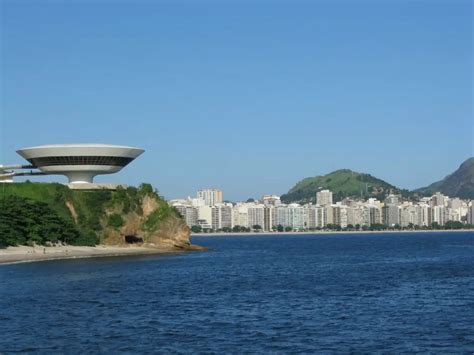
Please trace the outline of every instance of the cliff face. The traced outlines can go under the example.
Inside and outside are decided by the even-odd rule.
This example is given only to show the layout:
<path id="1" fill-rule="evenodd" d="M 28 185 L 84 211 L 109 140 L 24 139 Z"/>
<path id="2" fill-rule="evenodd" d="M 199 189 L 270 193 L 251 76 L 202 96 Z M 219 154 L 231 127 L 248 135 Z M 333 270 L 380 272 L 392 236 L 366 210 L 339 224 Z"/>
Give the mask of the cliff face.
<path id="1" fill-rule="evenodd" d="M 174 209 L 170 208 L 166 203 L 153 193 L 139 196 L 136 205 L 130 209 L 130 201 L 125 202 L 113 203 L 105 208 L 104 214 L 101 219 L 102 228 L 99 233 L 101 241 L 105 244 L 126 244 L 125 237 L 129 236 L 142 239 L 145 244 L 182 248 L 186 248 L 190 245 L 189 238 L 190 233 L 189 229 L 183 220 Z M 116 216 L 120 216 L 122 223 L 114 224 L 114 219 L 121 220 Z"/>
<path id="2" fill-rule="evenodd" d="M 107 244 L 124 245 L 129 240 L 139 241 L 145 244 L 163 247 L 186 249 L 190 247 L 189 236 L 189 229 L 177 211 L 172 208 L 147 184 L 142 184 L 137 188 L 131 187 L 114 191 L 106 190 L 87 191 L 79 190 L 71 190 L 65 186 L 58 184 L 30 183 L 4 184 L 0 193 L 1 210 L 8 211 L 15 205 L 17 210 L 28 209 L 28 213 L 17 213 L 18 218 L 5 229 L 4 233 L 14 236 L 7 240 L 18 239 L 18 225 L 28 224 L 28 220 L 22 221 L 23 215 L 34 218 L 35 210 L 46 210 L 61 223 L 73 229 L 69 234 L 68 240 L 63 239 L 60 228 L 56 228 L 53 236 L 48 220 L 37 218 L 38 222 L 32 223 L 31 229 L 22 230 L 22 243 L 36 241 L 32 237 L 38 229 L 38 223 L 42 224 L 42 241 L 63 241 L 71 244 L 82 245 Z M 12 218 L 5 215 L 4 221 Z"/>

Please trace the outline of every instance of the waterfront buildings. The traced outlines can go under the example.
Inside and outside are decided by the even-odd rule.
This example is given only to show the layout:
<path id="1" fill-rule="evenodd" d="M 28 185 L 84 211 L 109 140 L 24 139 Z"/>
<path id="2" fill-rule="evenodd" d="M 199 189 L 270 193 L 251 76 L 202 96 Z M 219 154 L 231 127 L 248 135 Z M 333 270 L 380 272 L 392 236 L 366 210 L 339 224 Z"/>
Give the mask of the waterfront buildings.
<path id="1" fill-rule="evenodd" d="M 316 203 L 321 206 L 325 206 L 332 205 L 333 203 L 333 195 L 331 191 L 329 190 L 323 190 L 316 193 Z"/>
<path id="2" fill-rule="evenodd" d="M 471 206 L 469 207 L 467 216 L 467 220 L 469 224 L 474 225 L 474 202 L 471 202 Z"/>
<path id="3" fill-rule="evenodd" d="M 199 190 L 197 193 L 197 198 L 203 200 L 205 205 L 208 206 L 213 206 L 215 205 L 223 202 L 223 198 L 222 191 L 217 189 L 202 189 L 204 190 Z"/>
<path id="4" fill-rule="evenodd" d="M 398 196 L 393 195 L 389 195 L 385 200 L 385 204 L 383 208 L 383 220 L 384 224 L 390 227 L 392 227 L 400 224 L 400 209 L 398 205 L 399 203 Z"/>
<path id="5" fill-rule="evenodd" d="M 249 202 L 207 204 L 203 198 L 180 200 L 173 200 L 169 203 L 177 208 L 184 217 L 189 227 L 197 225 L 210 230 L 229 230 L 237 226 L 264 231 L 285 230 L 302 231 L 329 228 L 336 228 L 361 229 L 384 225 L 390 228 L 422 228 L 437 225 L 443 226 L 449 221 L 463 223 L 473 223 L 474 215 L 472 202 L 446 196 L 439 193 L 427 198 L 423 198 L 416 202 L 410 201 L 402 201 L 401 196 L 389 195 L 383 202 L 373 198 L 366 200 L 355 200 L 347 198 L 333 204 L 331 190 L 318 191 L 317 200 L 321 203 L 313 204 L 309 203 L 303 205 L 295 203 L 287 204 L 283 203 L 277 195 L 264 195 L 260 200 Z M 199 192 L 197 196 L 205 196 Z"/>

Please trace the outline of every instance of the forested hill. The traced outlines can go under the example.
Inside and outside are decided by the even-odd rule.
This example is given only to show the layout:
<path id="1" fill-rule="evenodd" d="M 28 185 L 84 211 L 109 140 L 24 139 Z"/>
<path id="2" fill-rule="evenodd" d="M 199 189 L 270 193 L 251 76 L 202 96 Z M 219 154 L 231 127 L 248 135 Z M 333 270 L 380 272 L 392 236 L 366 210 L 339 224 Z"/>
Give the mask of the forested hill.
<path id="1" fill-rule="evenodd" d="M 474 157 L 471 157 L 462 163 L 458 169 L 454 172 L 443 179 L 428 186 L 415 190 L 418 193 L 424 195 L 430 195 L 439 191 L 451 197 L 457 197 L 465 199 L 474 199 Z"/>
<path id="2" fill-rule="evenodd" d="M 145 243 L 166 244 L 182 247 L 189 245 L 189 230 L 180 215 L 163 200 L 158 195 L 149 184 L 143 184 L 138 187 L 121 188 L 115 191 L 107 190 L 96 190 L 92 191 L 72 190 L 63 185 L 54 183 L 8 183 L 0 184 L 0 246 L 27 244 L 35 243 L 40 244 L 61 242 L 74 245 L 93 245 L 101 243 L 118 245 L 125 243 L 125 236 L 130 235 L 142 238 Z"/>
<path id="3" fill-rule="evenodd" d="M 294 202 L 315 202 L 316 192 L 322 189 L 328 189 L 332 191 L 334 200 L 340 200 L 346 197 L 358 197 L 367 198 L 372 197 L 384 199 L 387 194 L 394 193 L 406 196 L 410 195 L 409 191 L 400 189 L 382 180 L 368 174 L 360 173 L 346 169 L 341 169 L 322 176 L 308 177 L 299 182 L 285 194 L 281 196 L 282 201 L 287 203 Z"/>

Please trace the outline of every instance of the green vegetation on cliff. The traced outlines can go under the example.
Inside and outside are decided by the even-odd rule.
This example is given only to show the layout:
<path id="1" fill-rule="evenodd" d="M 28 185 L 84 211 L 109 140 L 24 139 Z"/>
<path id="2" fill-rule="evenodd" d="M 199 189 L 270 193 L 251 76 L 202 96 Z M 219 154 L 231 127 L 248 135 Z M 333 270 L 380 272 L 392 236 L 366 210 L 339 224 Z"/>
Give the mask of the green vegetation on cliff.
<path id="1" fill-rule="evenodd" d="M 0 245 L 11 245 L 36 243 L 37 244 L 44 244 L 47 242 L 56 243 L 59 241 L 71 244 L 80 243 L 81 235 L 78 229 L 74 226 L 72 222 L 63 218 L 45 203 L 11 195 L 0 200 Z"/>
<path id="2" fill-rule="evenodd" d="M 452 197 L 457 197 L 467 199 L 474 199 L 474 157 L 471 157 L 462 163 L 458 169 L 453 173 L 449 175 L 442 180 L 434 183 L 426 187 L 415 190 L 414 192 L 428 196 L 441 191 L 442 193 Z"/>
<path id="3" fill-rule="evenodd" d="M 164 241 L 174 245 L 188 244 L 189 231 L 178 212 L 167 204 L 149 184 L 143 184 L 138 187 L 120 188 L 116 190 L 96 190 L 92 191 L 72 190 L 63 185 L 54 183 L 26 183 L 0 184 L 0 245 L 39 244 L 62 242 L 77 245 L 94 245 L 99 243 L 122 244 L 126 235 L 138 235 L 147 243 L 160 243 Z"/>
<path id="4" fill-rule="evenodd" d="M 287 203 L 294 202 L 314 202 L 316 197 L 316 192 L 322 189 L 327 189 L 331 190 L 336 201 L 340 200 L 346 197 L 361 197 L 365 198 L 374 197 L 382 199 L 390 193 L 402 194 L 406 196 L 409 195 L 409 191 L 399 189 L 392 185 L 382 180 L 367 174 L 355 172 L 348 169 L 341 169 L 325 175 L 306 178 L 299 182 L 285 194 L 281 196 L 282 201 Z"/>

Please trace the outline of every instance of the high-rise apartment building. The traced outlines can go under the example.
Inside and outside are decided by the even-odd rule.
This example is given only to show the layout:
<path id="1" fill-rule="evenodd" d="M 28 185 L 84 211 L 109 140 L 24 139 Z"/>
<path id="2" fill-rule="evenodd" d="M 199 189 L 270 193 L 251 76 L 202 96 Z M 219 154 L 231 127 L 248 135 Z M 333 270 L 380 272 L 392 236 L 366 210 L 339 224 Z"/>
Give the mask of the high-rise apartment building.
<path id="1" fill-rule="evenodd" d="M 436 205 L 431 208 L 432 214 L 432 223 L 437 223 L 440 225 L 444 225 L 445 223 L 446 218 L 445 217 L 446 214 L 445 207 L 440 205 Z"/>
<path id="2" fill-rule="evenodd" d="M 323 191 L 318 191 L 316 194 L 316 203 L 321 206 L 333 205 L 333 195 L 331 191 L 329 190 L 321 190 Z"/>
<path id="3" fill-rule="evenodd" d="M 399 200 L 398 196 L 391 194 L 390 195 L 386 197 L 385 202 L 386 206 L 388 204 L 393 205 L 397 205 L 399 204 Z"/>
<path id="4" fill-rule="evenodd" d="M 274 215 L 274 207 L 271 205 L 266 205 L 264 208 L 264 222 L 263 229 L 266 231 L 271 231 L 274 225 L 273 221 Z"/>
<path id="5" fill-rule="evenodd" d="M 213 206 L 219 203 L 223 203 L 223 195 L 221 190 L 215 189 L 202 189 L 204 190 L 199 190 L 197 193 L 197 197 L 200 199 L 204 200 L 205 205 L 208 206 Z"/>
<path id="6" fill-rule="evenodd" d="M 347 210 L 348 210 L 347 206 L 341 205 L 342 204 L 337 204 L 332 206 L 332 216 L 333 214 L 332 222 L 333 224 L 338 225 L 342 227 L 347 227 L 348 221 L 348 215 Z"/>
<path id="7" fill-rule="evenodd" d="M 303 207 L 298 204 L 291 204 L 287 206 L 288 212 L 288 226 L 292 228 L 297 230 L 306 228 L 307 224 L 305 221 L 305 211 Z"/>
<path id="8" fill-rule="evenodd" d="M 276 206 L 281 204 L 281 202 L 280 197 L 276 195 L 263 195 L 261 200 L 264 205 L 271 206 L 269 205 Z"/>
<path id="9" fill-rule="evenodd" d="M 212 230 L 220 230 L 223 228 L 233 228 L 233 209 L 232 204 L 219 204 L 211 207 L 212 212 Z"/>
<path id="10" fill-rule="evenodd" d="M 445 202 L 446 198 L 442 193 L 438 192 L 436 194 L 431 197 L 431 207 L 440 206 L 445 206 Z"/>
<path id="11" fill-rule="evenodd" d="M 248 226 L 248 208 L 246 204 L 238 204 L 233 207 L 233 226 L 237 226 L 246 227 Z"/>
<path id="12" fill-rule="evenodd" d="M 348 225 L 357 226 L 361 226 L 364 224 L 363 215 L 364 208 L 363 205 L 356 205 L 348 208 L 347 213 L 347 221 Z"/>
<path id="13" fill-rule="evenodd" d="M 469 207 L 467 217 L 467 222 L 472 225 L 474 225 L 474 199 L 472 202 L 471 200 L 471 205 Z"/>
<path id="14" fill-rule="evenodd" d="M 212 210 L 210 206 L 201 206 L 197 208 L 198 214 L 198 221 L 205 221 L 207 225 L 211 226 L 212 229 Z"/>
<path id="15" fill-rule="evenodd" d="M 381 209 L 378 207 L 374 205 L 367 205 L 369 213 L 368 215 L 369 219 L 369 225 L 380 224 L 382 224 L 382 216 Z"/>
<path id="16" fill-rule="evenodd" d="M 261 204 L 257 204 L 259 205 L 255 205 L 249 206 L 247 210 L 248 214 L 248 228 L 252 228 L 257 225 L 261 227 L 263 230 L 265 224 L 264 219 L 264 208 L 265 206 Z"/>
<path id="17" fill-rule="evenodd" d="M 382 211 L 383 213 L 383 223 L 388 226 L 391 227 L 395 226 L 400 224 L 400 212 L 399 208 L 396 204 L 392 204 L 390 203 L 384 206 Z"/>

